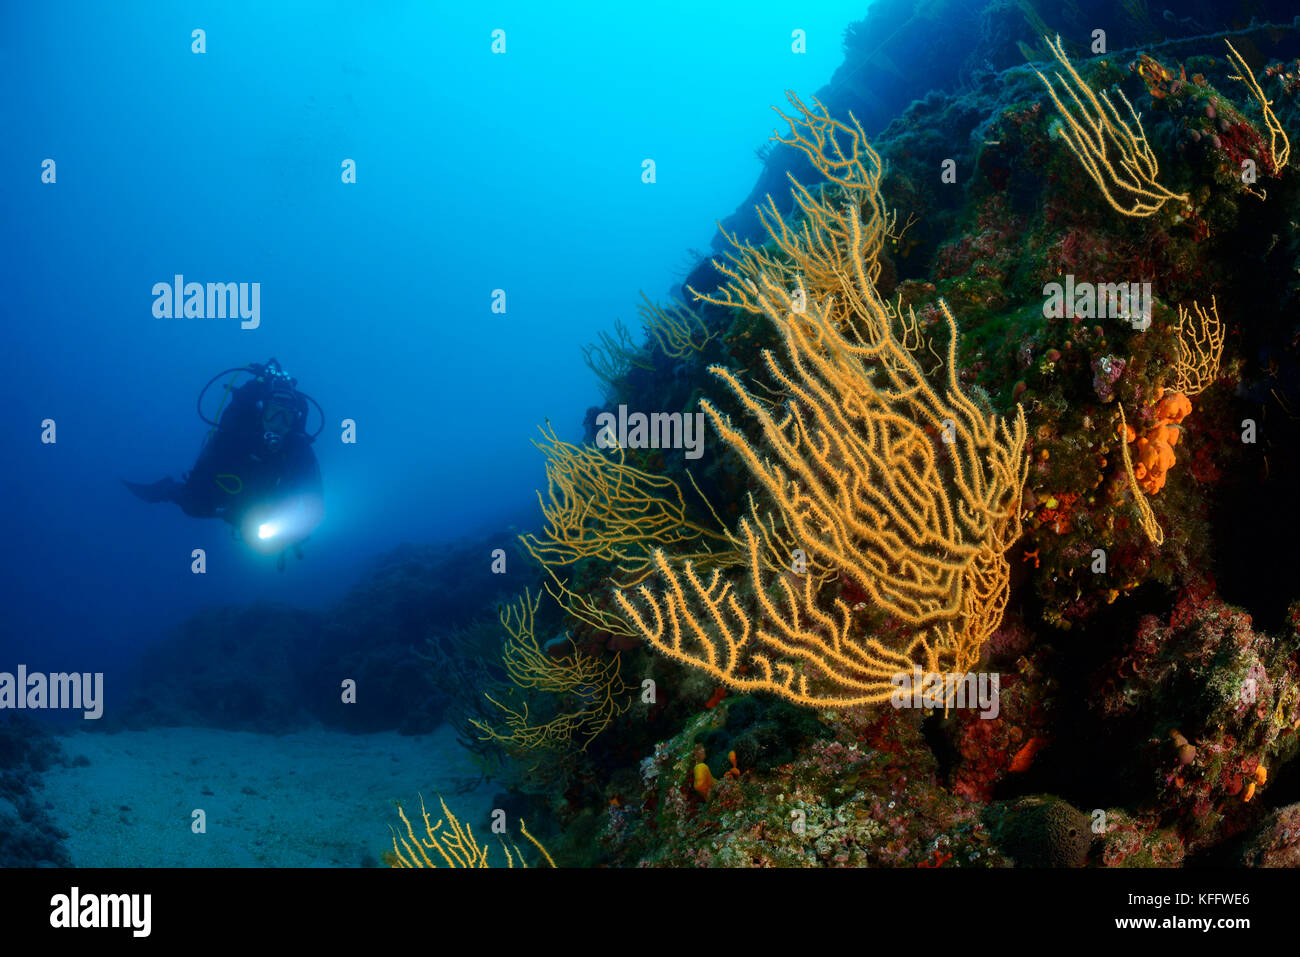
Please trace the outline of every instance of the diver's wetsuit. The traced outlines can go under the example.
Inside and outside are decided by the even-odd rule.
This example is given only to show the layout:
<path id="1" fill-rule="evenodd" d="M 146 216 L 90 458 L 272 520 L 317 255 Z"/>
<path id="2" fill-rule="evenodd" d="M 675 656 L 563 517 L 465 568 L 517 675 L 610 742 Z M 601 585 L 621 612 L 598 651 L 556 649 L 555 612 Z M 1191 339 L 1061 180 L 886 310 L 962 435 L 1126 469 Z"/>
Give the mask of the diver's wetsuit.
<path id="1" fill-rule="evenodd" d="M 305 493 L 320 497 L 322 490 L 319 468 L 311 448 L 311 438 L 305 433 L 306 401 L 296 394 L 293 403 L 300 413 L 293 428 L 283 435 L 278 450 L 269 451 L 262 426 L 262 402 L 269 397 L 269 385 L 259 377 L 232 391 L 217 427 L 210 432 L 191 471 L 179 483 L 169 477 L 152 484 L 123 483 L 137 496 L 149 502 L 171 501 L 177 503 L 187 515 L 199 518 L 221 517 L 237 527 L 246 509 L 291 493 Z"/>
<path id="2" fill-rule="evenodd" d="M 190 516 L 202 518 L 239 513 L 246 505 L 266 500 L 289 490 L 321 494 L 321 482 L 319 469 L 308 437 L 300 425 L 285 435 L 279 451 L 271 452 L 264 446 L 258 402 L 262 395 L 262 383 L 255 380 L 233 391 L 228 406 L 222 414 L 219 427 L 210 434 L 184 484 L 174 485 L 170 497 Z"/>

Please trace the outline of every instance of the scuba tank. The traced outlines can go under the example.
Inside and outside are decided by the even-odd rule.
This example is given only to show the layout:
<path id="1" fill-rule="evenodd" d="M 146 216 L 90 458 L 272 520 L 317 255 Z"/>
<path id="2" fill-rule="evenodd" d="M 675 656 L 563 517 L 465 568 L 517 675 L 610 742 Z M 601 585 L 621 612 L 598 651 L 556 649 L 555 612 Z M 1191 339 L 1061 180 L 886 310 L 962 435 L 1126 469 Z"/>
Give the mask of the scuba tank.
<path id="1" fill-rule="evenodd" d="M 269 555 L 280 551 L 280 564 L 283 568 L 285 549 L 292 548 L 301 555 L 297 547 L 319 523 L 324 514 L 319 469 L 308 448 L 325 427 L 324 411 L 316 400 L 297 388 L 297 380 L 286 373 L 274 357 L 265 362 L 226 369 L 213 376 L 200 391 L 196 405 L 200 417 L 210 428 L 205 444 L 214 442 L 217 435 L 241 432 L 256 427 L 258 452 L 248 451 L 254 463 L 244 476 L 222 473 L 215 476 L 219 486 L 229 497 L 229 504 L 220 510 L 220 517 L 230 524 L 235 535 L 255 550 Z M 295 447 L 312 471 L 295 476 L 299 488 L 281 489 L 282 476 L 280 467 L 290 436 L 298 435 L 305 447 Z M 202 403 L 209 388 L 224 375 L 230 374 L 214 419 L 205 416 Z M 225 407 L 228 399 L 253 383 L 261 383 L 254 400 L 236 412 L 236 405 Z M 305 431 L 310 402 L 320 414 L 321 424 L 312 434 Z M 242 373 L 255 378 L 236 389 L 235 383 Z M 232 413 L 245 421 L 241 424 L 233 422 Z"/>

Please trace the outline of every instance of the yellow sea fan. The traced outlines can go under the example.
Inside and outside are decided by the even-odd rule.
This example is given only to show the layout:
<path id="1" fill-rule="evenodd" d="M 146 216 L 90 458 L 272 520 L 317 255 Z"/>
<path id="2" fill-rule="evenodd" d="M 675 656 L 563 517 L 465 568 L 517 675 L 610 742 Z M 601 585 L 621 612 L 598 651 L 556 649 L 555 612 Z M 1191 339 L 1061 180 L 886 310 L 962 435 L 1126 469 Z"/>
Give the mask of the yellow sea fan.
<path id="1" fill-rule="evenodd" d="M 399 802 L 397 809 L 405 833 L 401 834 L 390 825 L 393 839 L 393 851 L 385 856 L 392 867 L 425 868 L 445 867 L 456 868 L 490 868 L 489 848 L 478 843 L 470 825 L 462 823 L 447 807 L 443 798 L 439 797 L 444 817 L 433 823 L 420 794 L 421 811 L 424 823 L 424 834 L 418 836 Z M 508 867 L 528 867 L 527 861 L 517 845 L 511 843 L 509 848 L 502 839 L 500 845 Z M 529 832 L 521 818 L 520 833 L 534 845 L 551 868 L 557 866 L 546 848 Z"/>

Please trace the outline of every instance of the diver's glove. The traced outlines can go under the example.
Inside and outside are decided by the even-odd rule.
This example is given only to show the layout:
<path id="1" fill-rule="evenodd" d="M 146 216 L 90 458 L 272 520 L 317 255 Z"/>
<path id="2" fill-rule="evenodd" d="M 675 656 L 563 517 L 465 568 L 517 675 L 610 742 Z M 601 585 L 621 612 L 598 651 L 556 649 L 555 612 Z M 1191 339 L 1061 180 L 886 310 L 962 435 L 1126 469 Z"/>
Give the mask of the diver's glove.
<path id="1" fill-rule="evenodd" d="M 141 500 L 152 503 L 173 501 L 175 493 L 184 486 L 170 477 L 167 477 L 151 484 L 137 483 L 122 480 L 123 485 Z"/>

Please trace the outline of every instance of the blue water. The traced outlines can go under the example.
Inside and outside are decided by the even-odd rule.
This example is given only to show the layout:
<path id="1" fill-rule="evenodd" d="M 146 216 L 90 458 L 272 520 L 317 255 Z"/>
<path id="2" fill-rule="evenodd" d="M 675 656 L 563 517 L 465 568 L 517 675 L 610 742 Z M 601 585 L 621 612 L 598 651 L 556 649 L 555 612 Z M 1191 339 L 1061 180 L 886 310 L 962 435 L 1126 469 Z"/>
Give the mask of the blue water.
<path id="1" fill-rule="evenodd" d="M 0 446 L 4 451 L 2 668 L 109 672 L 170 627 L 205 607 L 267 599 L 324 608 L 346 591 L 371 557 L 404 541 L 430 543 L 527 519 L 544 469 L 529 440 L 548 418 L 563 438 L 579 439 L 583 414 L 600 396 L 579 348 L 619 318 L 633 324 L 640 289 L 659 299 L 680 278 L 688 247 L 707 248 L 716 226 L 749 193 L 784 90 L 816 91 L 840 62 L 843 27 L 866 12 L 865 0 L 823 0 L 794 11 L 786 3 L 571 4 L 554 13 L 549 3 L 0 4 L 0 61 L 4 148 L 0 153 L 4 347 L 0 354 Z M 232 539 L 225 524 L 134 500 L 117 480 L 150 481 L 189 470 L 206 430 L 194 411 L 198 388 L 218 370 L 275 356 L 327 413 L 316 451 L 324 476 L 327 519 L 285 571 Z M 194 282 L 260 282 L 260 327 L 246 330 L 235 320 L 154 318 L 152 287 L 179 274 Z M 807 31 L 807 53 L 790 53 L 790 31 Z M 207 550 L 207 574 L 190 573 L 194 548 Z M 342 419 L 356 420 L 357 444 L 340 442 Z M 506 290 L 506 315 L 491 312 L 493 289 Z M 41 443 L 42 420 L 56 421 L 57 443 Z M 506 54 L 491 53 L 493 29 L 506 30 Z M 643 159 L 656 160 L 657 183 L 641 182 Z M 341 163 L 355 161 L 357 183 L 343 184 Z M 205 30 L 206 53 L 191 52 L 194 29 Z M 44 160 L 55 161 L 56 182 L 42 183 Z"/>

